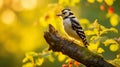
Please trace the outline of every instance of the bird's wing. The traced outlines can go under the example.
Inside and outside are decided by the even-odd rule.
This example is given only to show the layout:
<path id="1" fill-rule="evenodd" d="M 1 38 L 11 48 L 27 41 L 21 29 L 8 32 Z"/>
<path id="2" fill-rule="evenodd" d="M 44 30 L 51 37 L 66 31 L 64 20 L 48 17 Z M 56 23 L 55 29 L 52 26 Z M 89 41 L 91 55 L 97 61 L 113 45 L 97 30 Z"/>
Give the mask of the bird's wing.
<path id="1" fill-rule="evenodd" d="M 88 45 L 85 34 L 82 28 L 77 20 L 71 18 L 71 22 L 73 30 L 77 31 L 76 32 L 82 40 L 85 46 L 87 46 Z"/>

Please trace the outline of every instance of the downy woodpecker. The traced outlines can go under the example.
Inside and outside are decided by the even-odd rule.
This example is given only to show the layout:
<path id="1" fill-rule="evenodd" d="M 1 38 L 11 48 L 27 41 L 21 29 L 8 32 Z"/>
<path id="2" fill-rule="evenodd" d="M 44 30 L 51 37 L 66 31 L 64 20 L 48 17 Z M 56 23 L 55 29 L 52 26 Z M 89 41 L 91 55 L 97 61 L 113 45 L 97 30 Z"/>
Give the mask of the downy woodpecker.
<path id="1" fill-rule="evenodd" d="M 70 37 L 74 38 L 83 43 L 86 48 L 88 44 L 88 43 L 86 39 L 86 37 L 84 31 L 79 23 L 78 19 L 74 16 L 73 12 L 69 9 L 63 9 L 61 12 L 61 14 L 57 14 L 57 16 L 61 16 L 63 20 L 63 26 L 65 31 Z"/>

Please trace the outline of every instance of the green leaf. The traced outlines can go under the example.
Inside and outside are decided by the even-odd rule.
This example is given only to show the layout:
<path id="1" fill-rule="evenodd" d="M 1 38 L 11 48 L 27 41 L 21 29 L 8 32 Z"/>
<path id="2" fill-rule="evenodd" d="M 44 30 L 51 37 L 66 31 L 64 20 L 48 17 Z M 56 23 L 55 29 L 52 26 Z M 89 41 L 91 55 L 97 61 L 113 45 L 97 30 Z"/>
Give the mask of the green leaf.
<path id="1" fill-rule="evenodd" d="M 117 29 L 112 27 L 113 28 L 108 28 L 107 30 L 107 28 L 102 30 L 100 33 L 100 35 L 102 35 L 109 32 L 110 31 L 117 33 L 118 33 L 118 30 Z"/>
<path id="2" fill-rule="evenodd" d="M 106 44 L 104 45 L 107 46 L 111 44 L 116 44 L 118 43 L 114 40 L 112 39 L 108 39 L 102 43 Z"/>
<path id="3" fill-rule="evenodd" d="M 24 63 L 28 61 L 29 60 L 26 56 L 22 61 Z"/>
<path id="4" fill-rule="evenodd" d="M 118 30 L 115 28 L 110 28 L 109 30 L 114 32 L 117 33 L 118 33 Z"/>
<path id="5" fill-rule="evenodd" d="M 97 0 L 97 2 L 102 3 L 104 1 L 102 0 Z"/>
<path id="6" fill-rule="evenodd" d="M 104 0 L 106 4 L 110 6 L 113 5 L 114 0 Z"/>
<path id="7" fill-rule="evenodd" d="M 38 56 L 38 53 L 34 52 L 27 52 L 29 53 L 25 54 L 33 57 L 34 56 Z"/>
<path id="8" fill-rule="evenodd" d="M 95 40 L 97 36 L 93 36 L 89 39 L 91 40 Z"/>
<path id="9" fill-rule="evenodd" d="M 49 61 L 54 62 L 55 60 L 53 56 L 51 55 L 48 56 Z"/>
<path id="10" fill-rule="evenodd" d="M 104 49 L 100 47 L 101 48 L 98 48 L 97 52 L 99 53 L 103 53 L 104 51 Z"/>
<path id="11" fill-rule="evenodd" d="M 119 48 L 120 47 L 116 44 L 111 44 L 109 48 L 110 50 L 114 52 L 118 50 Z"/>
<path id="12" fill-rule="evenodd" d="M 38 58 L 38 60 L 37 58 L 35 62 L 36 64 L 37 65 L 41 66 L 43 64 L 44 60 L 44 58 Z"/>
<path id="13" fill-rule="evenodd" d="M 112 15 L 110 18 L 110 22 L 112 26 L 117 26 L 119 22 L 119 16 L 116 14 Z"/>
<path id="14" fill-rule="evenodd" d="M 94 52 L 96 52 L 99 45 L 99 44 L 98 40 L 96 43 L 89 43 L 88 49 Z"/>
<path id="15" fill-rule="evenodd" d="M 94 3 L 96 1 L 94 0 L 86 0 L 90 3 Z"/>
<path id="16" fill-rule="evenodd" d="M 47 57 L 52 54 L 51 53 L 50 51 L 49 51 L 43 51 L 43 52 L 38 54 L 42 57 Z"/>
<path id="17" fill-rule="evenodd" d="M 65 63 L 67 63 L 71 61 L 72 59 L 71 58 L 67 58 L 65 61 Z"/>
<path id="18" fill-rule="evenodd" d="M 85 33 L 87 35 L 95 35 L 96 33 L 90 30 L 86 30 Z"/>
<path id="19" fill-rule="evenodd" d="M 61 62 L 65 60 L 66 58 L 66 56 L 61 53 L 58 55 L 58 60 Z"/>
<path id="20" fill-rule="evenodd" d="M 33 67 L 35 66 L 31 63 L 27 63 L 22 66 L 23 67 Z"/>
<path id="21" fill-rule="evenodd" d="M 118 67 L 120 67 L 120 57 L 119 57 L 115 58 L 115 59 L 111 61 L 111 63 Z M 118 54 L 117 56 L 119 56 Z"/>

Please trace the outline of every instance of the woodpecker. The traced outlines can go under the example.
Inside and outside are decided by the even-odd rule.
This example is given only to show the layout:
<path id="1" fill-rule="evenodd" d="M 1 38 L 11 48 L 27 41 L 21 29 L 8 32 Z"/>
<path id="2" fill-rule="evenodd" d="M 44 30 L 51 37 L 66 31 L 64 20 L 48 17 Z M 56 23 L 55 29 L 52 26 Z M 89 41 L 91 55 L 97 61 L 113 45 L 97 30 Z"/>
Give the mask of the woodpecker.
<path id="1" fill-rule="evenodd" d="M 57 16 L 61 16 L 63 20 L 63 26 L 66 33 L 71 37 L 78 40 L 79 41 L 83 43 L 86 48 L 88 45 L 88 41 L 87 43 L 86 37 L 84 31 L 79 23 L 78 19 L 76 18 L 71 10 L 67 8 L 66 8 L 62 10 L 61 13 L 62 14 L 57 14 Z"/>

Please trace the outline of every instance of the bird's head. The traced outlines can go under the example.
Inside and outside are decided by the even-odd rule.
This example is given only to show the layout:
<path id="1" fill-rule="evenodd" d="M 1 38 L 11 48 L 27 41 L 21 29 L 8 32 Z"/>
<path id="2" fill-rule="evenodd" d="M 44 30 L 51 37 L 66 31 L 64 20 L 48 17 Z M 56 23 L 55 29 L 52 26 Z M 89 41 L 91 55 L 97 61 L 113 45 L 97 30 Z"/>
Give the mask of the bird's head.
<path id="1" fill-rule="evenodd" d="M 57 16 L 61 16 L 63 18 L 68 17 L 74 14 L 72 12 L 70 9 L 63 9 L 61 12 L 61 14 L 57 14 Z"/>

